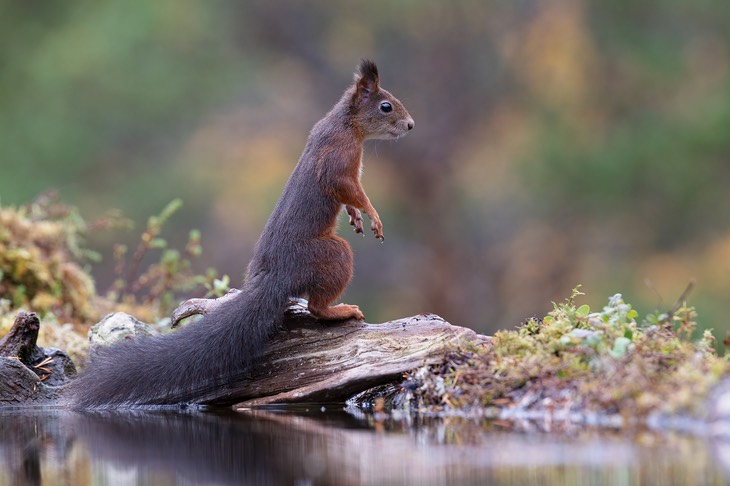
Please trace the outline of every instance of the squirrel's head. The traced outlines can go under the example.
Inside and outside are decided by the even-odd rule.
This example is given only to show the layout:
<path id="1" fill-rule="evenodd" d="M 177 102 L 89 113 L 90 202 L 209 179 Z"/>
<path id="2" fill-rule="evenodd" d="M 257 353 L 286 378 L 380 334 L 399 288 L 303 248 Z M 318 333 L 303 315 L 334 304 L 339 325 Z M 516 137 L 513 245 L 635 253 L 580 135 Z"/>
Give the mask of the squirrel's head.
<path id="1" fill-rule="evenodd" d="M 354 84 L 347 93 L 350 97 L 350 111 L 352 120 L 361 131 L 366 139 L 395 139 L 403 136 L 414 127 L 414 121 L 400 101 L 387 91 L 381 88 L 377 66 L 371 60 L 362 60 L 354 76 Z"/>

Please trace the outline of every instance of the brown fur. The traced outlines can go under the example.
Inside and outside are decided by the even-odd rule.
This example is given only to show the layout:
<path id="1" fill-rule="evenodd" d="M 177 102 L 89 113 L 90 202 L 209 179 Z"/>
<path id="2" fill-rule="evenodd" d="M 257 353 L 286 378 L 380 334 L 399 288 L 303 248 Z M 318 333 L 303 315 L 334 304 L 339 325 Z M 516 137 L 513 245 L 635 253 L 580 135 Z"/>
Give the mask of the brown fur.
<path id="1" fill-rule="evenodd" d="M 264 244 L 276 253 L 292 251 L 271 237 L 288 232 L 306 247 L 306 251 L 297 253 L 302 260 L 301 266 L 290 268 L 291 274 L 302 273 L 298 268 L 306 267 L 311 280 L 298 282 L 296 295 L 305 294 L 309 297 L 309 311 L 320 319 L 364 318 L 358 307 L 353 305 L 330 306 L 344 291 L 352 276 L 353 269 L 352 252 L 348 243 L 335 235 L 337 215 L 344 205 L 357 232 L 362 232 L 362 211 L 370 217 L 372 230 L 377 238 L 383 239 L 383 227 L 379 216 L 362 187 L 360 176 L 364 141 L 370 139 L 394 139 L 404 135 L 414 126 L 414 122 L 400 101 L 387 91 L 381 88 L 377 68 L 371 61 L 363 60 L 355 76 L 355 81 L 329 113 L 313 127 L 304 151 L 264 232 L 257 248 Z M 304 220 L 294 218 L 281 221 L 280 214 L 292 215 L 310 211 L 316 229 L 313 233 Z M 248 272 L 256 273 L 258 264 L 258 259 L 255 255 Z M 383 102 L 390 103 L 391 111 L 387 113 L 380 108 Z M 281 222 L 287 226 L 286 230 L 278 226 Z M 310 192 L 303 187 L 319 189 Z"/>

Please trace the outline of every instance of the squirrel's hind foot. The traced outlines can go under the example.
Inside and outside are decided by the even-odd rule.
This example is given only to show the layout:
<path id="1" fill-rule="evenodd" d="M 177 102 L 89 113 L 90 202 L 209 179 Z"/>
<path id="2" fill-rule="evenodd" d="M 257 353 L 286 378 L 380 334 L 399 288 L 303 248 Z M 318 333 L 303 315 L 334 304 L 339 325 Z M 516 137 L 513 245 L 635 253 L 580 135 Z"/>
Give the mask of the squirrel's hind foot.
<path id="1" fill-rule="evenodd" d="M 309 311 L 315 318 L 323 320 L 345 320 L 354 319 L 364 321 L 364 315 L 357 305 L 341 304 L 326 307 L 319 309 L 313 308 L 310 301 Z"/>

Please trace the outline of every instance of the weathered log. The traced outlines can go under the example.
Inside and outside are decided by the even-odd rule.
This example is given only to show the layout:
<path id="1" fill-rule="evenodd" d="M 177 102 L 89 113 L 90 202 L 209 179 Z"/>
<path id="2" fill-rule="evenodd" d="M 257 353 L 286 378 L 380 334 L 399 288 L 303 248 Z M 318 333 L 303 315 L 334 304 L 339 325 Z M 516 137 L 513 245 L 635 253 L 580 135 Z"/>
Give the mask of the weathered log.
<path id="1" fill-rule="evenodd" d="M 287 328 L 277 333 L 250 378 L 225 389 L 219 389 L 202 396 L 200 401 L 209 404 L 237 404 L 236 409 L 265 404 L 322 401 L 344 401 L 353 394 L 376 385 L 399 379 L 403 373 L 424 365 L 441 361 L 448 348 L 462 341 L 479 341 L 478 335 L 472 330 L 451 325 L 436 315 L 421 315 L 380 324 L 373 324 L 351 321 L 326 326 L 316 320 L 301 318 L 287 321 Z"/>
<path id="2" fill-rule="evenodd" d="M 45 349 L 36 345 L 40 323 L 38 316 L 34 313 L 19 312 L 9 332 L 0 341 L 0 404 L 19 404 L 31 401 L 34 402 L 52 400 L 59 395 L 59 386 L 64 384 L 76 371 L 72 362 L 66 353 L 54 348 Z"/>
<path id="3" fill-rule="evenodd" d="M 307 302 L 301 299 L 294 299 L 287 309 L 284 329 L 274 335 L 266 351 L 250 374 L 236 379 L 227 387 L 205 390 L 189 401 L 211 405 L 234 405 L 238 408 L 277 403 L 324 401 L 343 401 L 356 393 L 377 385 L 397 380 L 406 372 L 423 365 L 439 363 L 449 348 L 463 341 L 484 342 L 488 339 L 469 329 L 451 325 L 437 315 L 420 315 L 379 324 L 371 324 L 355 321 L 327 323 L 314 319 L 307 311 Z M 221 302 L 234 297 L 239 291 L 234 289 L 220 299 L 191 299 L 181 304 L 173 313 L 172 322 L 173 328 L 184 318 L 213 311 Z"/>
<path id="4" fill-rule="evenodd" d="M 267 404 L 322 401 L 344 401 L 353 394 L 377 385 L 398 380 L 403 373 L 424 365 L 440 362 L 449 348 L 463 341 L 485 342 L 486 338 L 469 329 L 451 325 L 440 317 L 432 314 L 415 316 L 379 324 L 371 324 L 355 321 L 327 323 L 314 319 L 307 311 L 307 301 L 295 298 L 287 309 L 284 329 L 274 335 L 265 353 L 249 377 L 243 379 L 229 387 L 208 392 L 198 401 L 211 405 L 232 405 L 241 408 Z M 173 315 L 173 324 L 190 315 L 211 312 L 224 300 L 234 297 L 238 291 L 234 289 L 220 299 L 192 299 L 181 304 Z"/>
<path id="5" fill-rule="evenodd" d="M 30 312 L 19 312 L 15 319 L 14 324 L 8 332 L 0 341 L 0 356 L 17 358 L 25 365 L 30 366 L 35 361 L 42 358 L 43 354 L 36 344 L 40 325 L 40 321 L 36 313 Z"/>
<path id="6" fill-rule="evenodd" d="M 344 401 L 353 394 L 373 386 L 399 379 L 403 373 L 423 365 L 439 362 L 450 346 L 463 341 L 481 342 L 483 338 L 471 330 L 451 325 L 436 315 L 421 315 L 380 324 L 371 324 L 355 321 L 324 323 L 313 318 L 306 311 L 306 302 L 292 303 L 286 315 L 285 326 L 274 335 L 264 355 L 259 358 L 257 366 L 244 376 L 235 377 L 228 386 L 202 389 L 185 399 L 190 402 L 211 405 L 235 405 L 246 407 L 263 404 L 314 401 Z M 3 348 L 12 357 L 0 358 L 0 403 L 18 403 L 51 399 L 59 395 L 56 387 L 48 386 L 49 380 L 58 376 L 63 383 L 67 375 L 76 372 L 72 368 L 63 372 L 48 367 L 64 363 L 56 350 L 47 351 L 35 345 L 38 328 L 38 316 L 22 314 L 11 332 L 2 342 Z M 191 314 L 213 309 L 220 300 L 203 299 L 185 309 L 196 309 Z M 16 358 L 20 355 L 32 357 L 25 364 Z M 127 329 L 116 321 L 114 328 Z M 118 313 L 122 320 L 132 318 Z M 211 350 L 211 359 L 215 359 L 215 350 Z"/>

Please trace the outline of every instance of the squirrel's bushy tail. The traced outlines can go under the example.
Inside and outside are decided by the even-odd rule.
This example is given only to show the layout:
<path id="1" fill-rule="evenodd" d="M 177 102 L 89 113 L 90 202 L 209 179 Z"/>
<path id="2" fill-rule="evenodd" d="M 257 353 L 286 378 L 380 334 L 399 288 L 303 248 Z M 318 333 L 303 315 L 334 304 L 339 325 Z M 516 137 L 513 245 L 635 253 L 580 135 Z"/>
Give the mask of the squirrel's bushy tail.
<path id="1" fill-rule="evenodd" d="M 128 407 L 151 405 L 166 405 L 190 402 L 208 390 L 213 390 L 227 385 L 233 378 L 242 374 L 251 366 L 253 360 L 262 353 L 272 331 L 281 323 L 288 296 L 269 279 L 269 282 L 261 282 L 254 288 L 247 282 L 239 295 L 198 321 L 169 334 L 125 341 L 97 351 L 84 371 L 70 385 L 66 393 L 73 408 L 80 409 Z"/>

